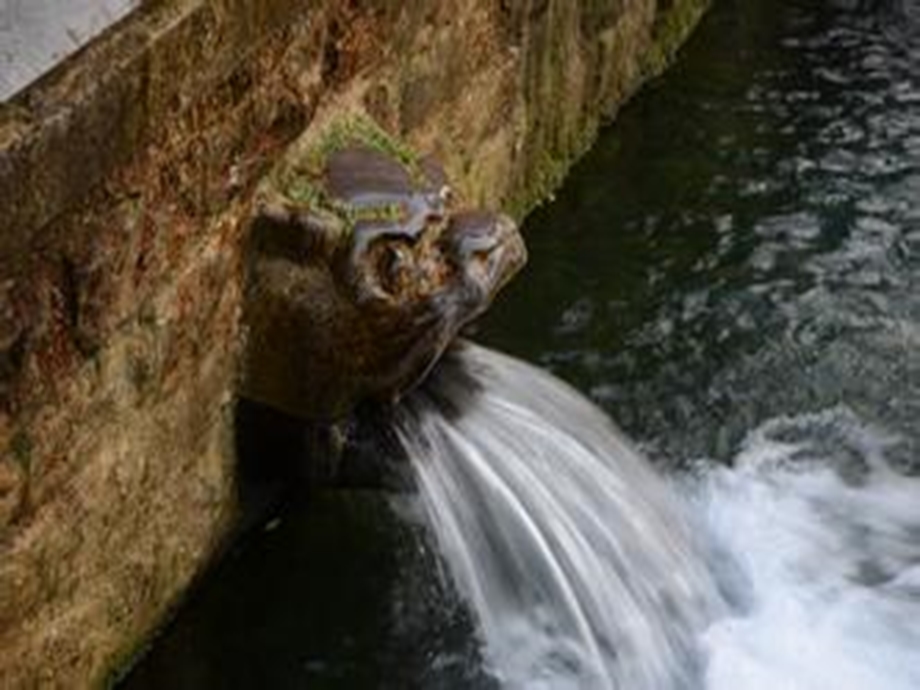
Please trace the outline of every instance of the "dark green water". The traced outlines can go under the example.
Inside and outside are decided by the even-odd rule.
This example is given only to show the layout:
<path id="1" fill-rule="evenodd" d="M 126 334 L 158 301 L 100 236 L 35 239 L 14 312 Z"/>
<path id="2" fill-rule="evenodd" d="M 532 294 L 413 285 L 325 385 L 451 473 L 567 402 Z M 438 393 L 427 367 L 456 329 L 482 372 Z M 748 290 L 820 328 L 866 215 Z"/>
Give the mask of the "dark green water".
<path id="1" fill-rule="evenodd" d="M 920 459 L 920 282 L 920 3 L 786 0 L 716 0 L 715 8 L 670 72 L 635 99 L 572 174 L 554 201 L 538 210 L 526 222 L 532 262 L 480 326 L 477 340 L 547 367 L 591 396 L 663 467 L 682 467 L 696 457 L 731 464 L 747 436 L 770 420 L 842 410 L 825 435 L 837 452 L 857 454 L 839 441 L 841 424 L 871 425 L 898 439 L 890 448 L 891 461 L 912 472 Z M 487 688 L 469 615 L 450 595 L 447 579 L 410 518 L 395 515 L 384 497 L 359 493 L 316 498 L 279 516 L 280 523 L 239 545 L 121 686 L 127 688 Z M 821 444 L 821 429 L 808 431 Z"/>
<path id="2" fill-rule="evenodd" d="M 513 286 L 492 312 L 484 333 L 486 342 L 543 364 L 592 395 L 633 436 L 659 447 L 668 458 L 715 454 L 724 460 L 745 431 L 774 416 L 846 403 L 867 416 L 910 433 L 918 414 L 916 326 L 920 310 L 916 256 L 920 216 L 920 7 L 907 2 L 902 11 L 834 11 L 832 2 L 721 2 L 670 74 L 633 103 L 568 181 L 558 199 L 529 218 L 530 275 Z"/>

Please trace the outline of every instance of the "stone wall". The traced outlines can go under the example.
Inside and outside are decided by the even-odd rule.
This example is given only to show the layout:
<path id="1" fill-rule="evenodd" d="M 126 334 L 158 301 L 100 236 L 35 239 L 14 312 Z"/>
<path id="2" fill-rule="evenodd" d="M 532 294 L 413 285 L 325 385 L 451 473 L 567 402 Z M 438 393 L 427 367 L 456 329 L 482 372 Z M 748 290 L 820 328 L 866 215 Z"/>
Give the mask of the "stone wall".
<path id="1" fill-rule="evenodd" d="M 551 0 L 159 0 L 137 12 L 0 110 L 0 674 L 4 687 L 95 687 L 150 633 L 229 534 L 237 512 L 232 414 L 240 348 L 241 249 L 251 193 L 257 180 L 295 137 L 329 119 L 360 111 L 420 150 L 436 153 L 470 202 L 504 206 L 519 215 L 548 193 L 637 84 L 660 70 L 699 18 L 704 0 Z"/>

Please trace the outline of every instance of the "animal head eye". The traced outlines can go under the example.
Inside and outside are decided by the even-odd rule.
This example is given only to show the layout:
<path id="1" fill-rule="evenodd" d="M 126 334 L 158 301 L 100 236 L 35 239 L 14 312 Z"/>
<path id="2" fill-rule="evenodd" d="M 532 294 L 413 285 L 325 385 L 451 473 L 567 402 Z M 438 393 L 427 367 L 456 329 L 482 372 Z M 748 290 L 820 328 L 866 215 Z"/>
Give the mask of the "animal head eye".
<path id="1" fill-rule="evenodd" d="M 388 292 L 392 294 L 400 290 L 408 280 L 408 275 L 411 262 L 411 254 L 408 248 L 401 244 L 387 244 L 382 251 L 378 266 L 378 273 L 380 285 Z"/>

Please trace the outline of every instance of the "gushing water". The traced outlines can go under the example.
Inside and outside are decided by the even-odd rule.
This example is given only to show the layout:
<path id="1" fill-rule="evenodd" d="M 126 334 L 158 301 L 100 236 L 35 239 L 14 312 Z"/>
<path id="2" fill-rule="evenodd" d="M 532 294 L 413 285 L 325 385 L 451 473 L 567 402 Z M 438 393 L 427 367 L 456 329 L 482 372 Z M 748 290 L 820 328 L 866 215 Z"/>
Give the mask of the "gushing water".
<path id="1" fill-rule="evenodd" d="M 458 583 L 478 617 L 491 669 L 507 688 L 612 688 L 660 690 L 693 686 L 700 672 L 696 635 L 719 609 L 720 598 L 681 503 L 601 412 L 568 386 L 526 363 L 468 344 L 438 371 L 422 393 L 408 401 L 398 420 L 399 434 L 415 464 L 430 525 Z"/>
<path id="2" fill-rule="evenodd" d="M 828 690 L 916 690 L 920 682 L 920 481 L 897 469 L 910 449 L 902 439 L 870 426 L 845 407 L 773 420 L 751 432 L 731 466 L 700 460 L 697 470 L 670 482 L 659 476 L 598 409 L 562 382 L 528 364 L 477 346 L 465 345 L 401 411 L 397 430 L 414 463 L 428 523 L 455 580 L 476 614 L 490 671 L 508 688 L 614 688 L 628 690 Z"/>

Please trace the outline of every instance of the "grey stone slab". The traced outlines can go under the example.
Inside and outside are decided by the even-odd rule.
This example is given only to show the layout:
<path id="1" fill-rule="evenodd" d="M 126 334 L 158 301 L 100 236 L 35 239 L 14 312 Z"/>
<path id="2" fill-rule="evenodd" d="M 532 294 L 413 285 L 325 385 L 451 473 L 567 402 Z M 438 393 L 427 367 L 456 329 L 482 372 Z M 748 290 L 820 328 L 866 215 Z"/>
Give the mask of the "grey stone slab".
<path id="1" fill-rule="evenodd" d="M 138 6 L 142 0 L 0 0 L 0 101 L 5 101 L 47 72 Z"/>

